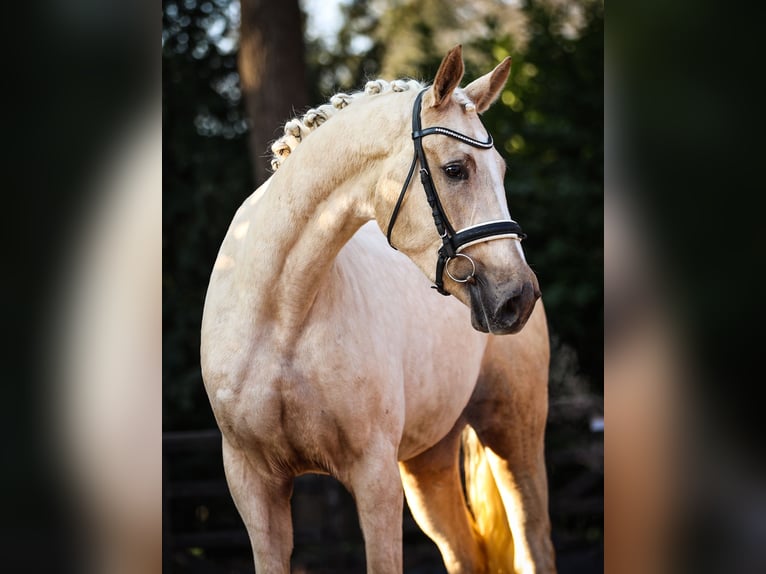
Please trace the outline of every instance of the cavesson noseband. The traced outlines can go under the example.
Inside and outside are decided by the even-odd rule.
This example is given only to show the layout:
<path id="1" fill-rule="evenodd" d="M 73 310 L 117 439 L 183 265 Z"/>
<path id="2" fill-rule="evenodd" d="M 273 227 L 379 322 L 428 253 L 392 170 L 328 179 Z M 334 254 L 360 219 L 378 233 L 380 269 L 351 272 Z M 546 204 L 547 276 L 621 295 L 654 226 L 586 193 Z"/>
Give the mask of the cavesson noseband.
<path id="1" fill-rule="evenodd" d="M 392 231 L 415 169 L 416 165 L 420 163 L 420 179 L 430 206 L 437 231 L 442 240 L 442 246 L 439 247 L 434 288 L 443 295 L 451 295 L 444 289 L 443 276 L 445 270 L 454 281 L 464 283 L 475 277 L 476 265 L 470 257 L 460 252 L 464 248 L 477 243 L 507 237 L 520 240 L 526 237 L 518 223 L 513 220 L 492 221 L 468 227 L 456 232 L 450 223 L 442 206 L 429 170 L 421 139 L 428 135 L 438 134 L 454 138 L 474 147 L 482 149 L 490 149 L 494 146 L 492 137 L 488 133 L 488 140 L 483 142 L 448 128 L 436 126 L 421 129 L 421 108 L 423 95 L 428 89 L 427 87 L 418 94 L 413 105 L 412 126 L 412 137 L 414 144 L 414 156 L 407 176 L 390 218 L 387 233 L 388 244 L 395 248 L 391 241 Z M 457 257 L 464 257 L 472 264 L 472 272 L 468 277 L 461 279 L 454 278 L 447 268 L 448 261 Z"/>

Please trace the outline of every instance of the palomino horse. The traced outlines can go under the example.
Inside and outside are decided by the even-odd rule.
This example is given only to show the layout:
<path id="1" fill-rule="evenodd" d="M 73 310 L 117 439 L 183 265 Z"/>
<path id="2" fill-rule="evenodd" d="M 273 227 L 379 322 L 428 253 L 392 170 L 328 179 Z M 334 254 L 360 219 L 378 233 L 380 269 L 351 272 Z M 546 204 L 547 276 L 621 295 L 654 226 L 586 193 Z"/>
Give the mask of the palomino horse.
<path id="1" fill-rule="evenodd" d="M 224 465 L 231 493 L 250 535 L 257 574 L 288 573 L 293 542 L 290 503 L 294 477 L 306 473 L 328 473 L 342 482 L 355 498 L 364 539 L 368 573 L 401 573 L 403 493 L 420 527 L 438 544 L 448 572 L 554 572 L 543 449 L 547 411 L 548 335 L 536 277 L 526 263 L 520 243 L 523 233 L 509 215 L 503 184 L 505 166 L 478 118 L 500 95 L 511 69 L 508 58 L 486 75 L 459 89 L 464 68 L 460 46 L 447 53 L 430 88 L 412 81 L 370 82 L 364 92 L 340 95 L 285 127 L 285 136 L 274 145 L 276 173 L 238 209 L 213 268 L 202 321 L 201 365 L 208 396 L 223 436 Z M 467 506 L 460 474 L 459 452 L 465 428 L 464 446 Z M 433 283 L 447 298 L 428 287 Z"/>

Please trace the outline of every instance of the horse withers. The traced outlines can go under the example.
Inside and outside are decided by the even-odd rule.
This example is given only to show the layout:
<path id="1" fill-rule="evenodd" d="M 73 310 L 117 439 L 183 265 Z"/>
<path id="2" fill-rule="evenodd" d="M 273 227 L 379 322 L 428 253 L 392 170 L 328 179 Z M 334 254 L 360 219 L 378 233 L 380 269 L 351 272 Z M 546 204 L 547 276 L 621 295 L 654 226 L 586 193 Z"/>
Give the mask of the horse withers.
<path id="1" fill-rule="evenodd" d="M 461 89 L 464 68 L 460 46 L 447 53 L 430 87 L 411 80 L 369 82 L 362 93 L 340 94 L 285 126 L 285 135 L 273 145 L 275 173 L 237 211 L 213 267 L 202 322 L 201 364 L 206 389 L 223 438 L 224 466 L 231 494 L 247 528 L 258 574 L 289 572 L 293 541 L 290 501 L 294 477 L 306 473 L 327 473 L 339 479 L 354 496 L 364 537 L 368 572 L 402 572 L 402 515 L 404 494 L 417 523 L 439 548 L 449 573 L 554 572 L 543 447 L 547 411 L 548 335 L 538 284 L 523 255 L 521 227 L 510 217 L 503 182 L 505 165 L 478 117 L 502 92 L 510 70 L 510 59 Z M 460 474 L 461 436 L 463 441 L 465 491 Z"/>

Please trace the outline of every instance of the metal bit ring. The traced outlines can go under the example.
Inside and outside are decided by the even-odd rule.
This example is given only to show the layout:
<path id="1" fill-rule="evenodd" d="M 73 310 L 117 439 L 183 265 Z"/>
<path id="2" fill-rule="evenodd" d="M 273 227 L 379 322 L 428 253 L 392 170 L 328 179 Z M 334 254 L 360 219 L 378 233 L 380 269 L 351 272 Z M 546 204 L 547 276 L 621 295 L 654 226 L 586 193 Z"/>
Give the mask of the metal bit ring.
<path id="1" fill-rule="evenodd" d="M 450 278 L 454 281 L 458 283 L 465 283 L 472 279 L 475 275 L 476 271 L 476 267 L 475 263 L 472 258 L 462 253 L 458 253 L 453 257 L 448 258 L 446 262 L 445 267 L 446 272 Z M 472 270 L 470 274 L 466 277 L 462 279 L 457 278 L 453 276 L 449 269 L 449 264 L 451 260 L 458 257 L 462 257 L 466 259 L 470 262 L 472 266 Z"/>

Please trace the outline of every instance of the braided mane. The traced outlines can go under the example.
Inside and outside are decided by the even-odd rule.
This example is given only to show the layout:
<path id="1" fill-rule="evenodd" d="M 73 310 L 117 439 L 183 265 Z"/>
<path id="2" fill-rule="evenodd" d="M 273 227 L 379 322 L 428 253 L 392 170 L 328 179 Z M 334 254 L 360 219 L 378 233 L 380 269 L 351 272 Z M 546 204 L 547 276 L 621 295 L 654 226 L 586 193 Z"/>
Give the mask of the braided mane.
<path id="1" fill-rule="evenodd" d="M 301 118 L 295 118 L 287 122 L 284 127 L 284 135 L 274 142 L 271 147 L 272 154 L 271 167 L 275 172 L 300 142 L 323 123 L 329 119 L 338 111 L 351 104 L 355 99 L 365 96 L 372 96 L 389 92 L 403 92 L 411 89 L 418 90 L 425 86 L 414 80 L 401 79 L 390 82 L 379 79 L 367 82 L 363 91 L 351 93 L 339 93 L 332 96 L 328 103 L 308 110 Z"/>

